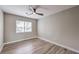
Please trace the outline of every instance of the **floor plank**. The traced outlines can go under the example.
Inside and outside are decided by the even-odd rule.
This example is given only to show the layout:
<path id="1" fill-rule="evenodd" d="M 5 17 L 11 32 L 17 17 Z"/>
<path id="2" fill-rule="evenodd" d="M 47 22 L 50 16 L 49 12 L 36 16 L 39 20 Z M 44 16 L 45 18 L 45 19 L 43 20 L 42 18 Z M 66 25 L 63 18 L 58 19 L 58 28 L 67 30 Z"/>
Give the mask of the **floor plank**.
<path id="1" fill-rule="evenodd" d="M 54 44 L 52 44 L 48 42 L 38 39 L 29 39 L 31 40 L 27 40 L 16 43 L 9 44 L 5 45 L 1 53 L 2 54 L 77 54 L 74 52 L 69 50 L 58 46 Z"/>

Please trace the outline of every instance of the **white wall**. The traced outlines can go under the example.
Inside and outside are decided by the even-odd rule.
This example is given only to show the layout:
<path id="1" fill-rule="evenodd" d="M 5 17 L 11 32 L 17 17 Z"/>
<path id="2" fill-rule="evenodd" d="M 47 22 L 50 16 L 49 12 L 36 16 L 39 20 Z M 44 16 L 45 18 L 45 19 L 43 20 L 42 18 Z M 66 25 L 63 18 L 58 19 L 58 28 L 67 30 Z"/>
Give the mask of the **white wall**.
<path id="1" fill-rule="evenodd" d="M 2 36 L 4 36 L 3 32 L 4 34 L 4 22 L 3 17 L 3 13 L 0 9 L 0 53 L 3 47 L 3 41 L 4 37 Z"/>
<path id="2" fill-rule="evenodd" d="M 79 6 L 77 7 L 76 7 L 60 12 L 53 15 L 47 16 L 49 17 L 42 18 L 38 20 L 38 33 L 39 37 L 45 38 L 46 39 L 52 42 L 54 42 L 63 46 L 71 48 L 71 49 L 76 51 L 79 52 Z"/>
<path id="3" fill-rule="evenodd" d="M 25 39 L 34 37 L 34 39 L 37 35 L 37 22 L 36 24 L 37 20 L 23 17 L 10 14 L 4 14 L 5 22 L 4 20 L 5 24 L 5 41 L 4 42 L 6 43 L 16 41 Z M 21 20 L 28 21 L 32 22 L 33 26 L 32 24 L 32 32 L 24 33 L 16 33 L 16 20 Z"/>

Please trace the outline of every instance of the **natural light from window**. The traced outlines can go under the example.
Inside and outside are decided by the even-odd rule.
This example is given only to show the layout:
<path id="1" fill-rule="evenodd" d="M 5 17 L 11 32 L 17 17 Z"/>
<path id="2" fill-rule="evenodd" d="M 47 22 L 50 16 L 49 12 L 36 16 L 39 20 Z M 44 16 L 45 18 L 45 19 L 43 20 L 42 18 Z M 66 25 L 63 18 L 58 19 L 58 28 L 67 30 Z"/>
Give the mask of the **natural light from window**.
<path id="1" fill-rule="evenodd" d="M 32 22 L 23 21 L 19 20 L 17 20 L 16 23 L 16 33 L 20 33 L 27 32 L 32 32 Z"/>

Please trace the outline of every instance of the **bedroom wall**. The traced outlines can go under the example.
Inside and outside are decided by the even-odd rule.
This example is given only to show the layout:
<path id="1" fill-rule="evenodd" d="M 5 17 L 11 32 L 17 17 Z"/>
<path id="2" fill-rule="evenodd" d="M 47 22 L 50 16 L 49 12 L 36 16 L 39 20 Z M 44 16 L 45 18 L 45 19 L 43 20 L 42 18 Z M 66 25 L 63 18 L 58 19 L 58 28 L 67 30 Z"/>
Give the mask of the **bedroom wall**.
<path id="1" fill-rule="evenodd" d="M 4 37 L 4 22 L 3 13 L 0 9 L 0 53 L 2 49 L 4 44 L 3 45 Z"/>
<path id="2" fill-rule="evenodd" d="M 4 14 L 5 22 L 4 20 L 5 24 L 5 38 L 4 43 L 6 43 L 18 41 L 26 39 L 27 40 L 29 38 L 35 38 L 37 35 L 37 20 L 35 19 L 28 18 L 19 16 L 6 13 Z M 20 20 L 19 19 L 21 20 L 28 21 L 32 22 L 32 32 L 28 32 L 27 34 L 27 32 L 23 33 L 16 33 L 16 20 Z"/>
<path id="3" fill-rule="evenodd" d="M 45 39 L 46 40 L 50 41 L 51 42 L 56 43 L 62 46 L 73 50 L 77 52 L 79 52 L 79 6 L 75 7 L 74 7 L 60 12 L 46 17 L 42 18 L 38 20 L 38 36 Z"/>

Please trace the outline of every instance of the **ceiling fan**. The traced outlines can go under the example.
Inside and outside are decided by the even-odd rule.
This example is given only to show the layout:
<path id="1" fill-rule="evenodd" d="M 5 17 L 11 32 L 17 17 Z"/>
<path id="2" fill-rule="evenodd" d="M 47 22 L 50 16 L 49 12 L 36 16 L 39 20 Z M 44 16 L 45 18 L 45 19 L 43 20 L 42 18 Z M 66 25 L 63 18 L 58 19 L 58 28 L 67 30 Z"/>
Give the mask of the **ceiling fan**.
<path id="1" fill-rule="evenodd" d="M 38 13 L 37 10 L 39 7 L 40 6 L 34 6 L 36 7 L 31 6 L 27 6 L 30 8 L 28 8 L 29 12 L 26 12 L 27 15 L 38 14 L 36 15 L 44 16 L 44 14 L 42 13 Z"/>

